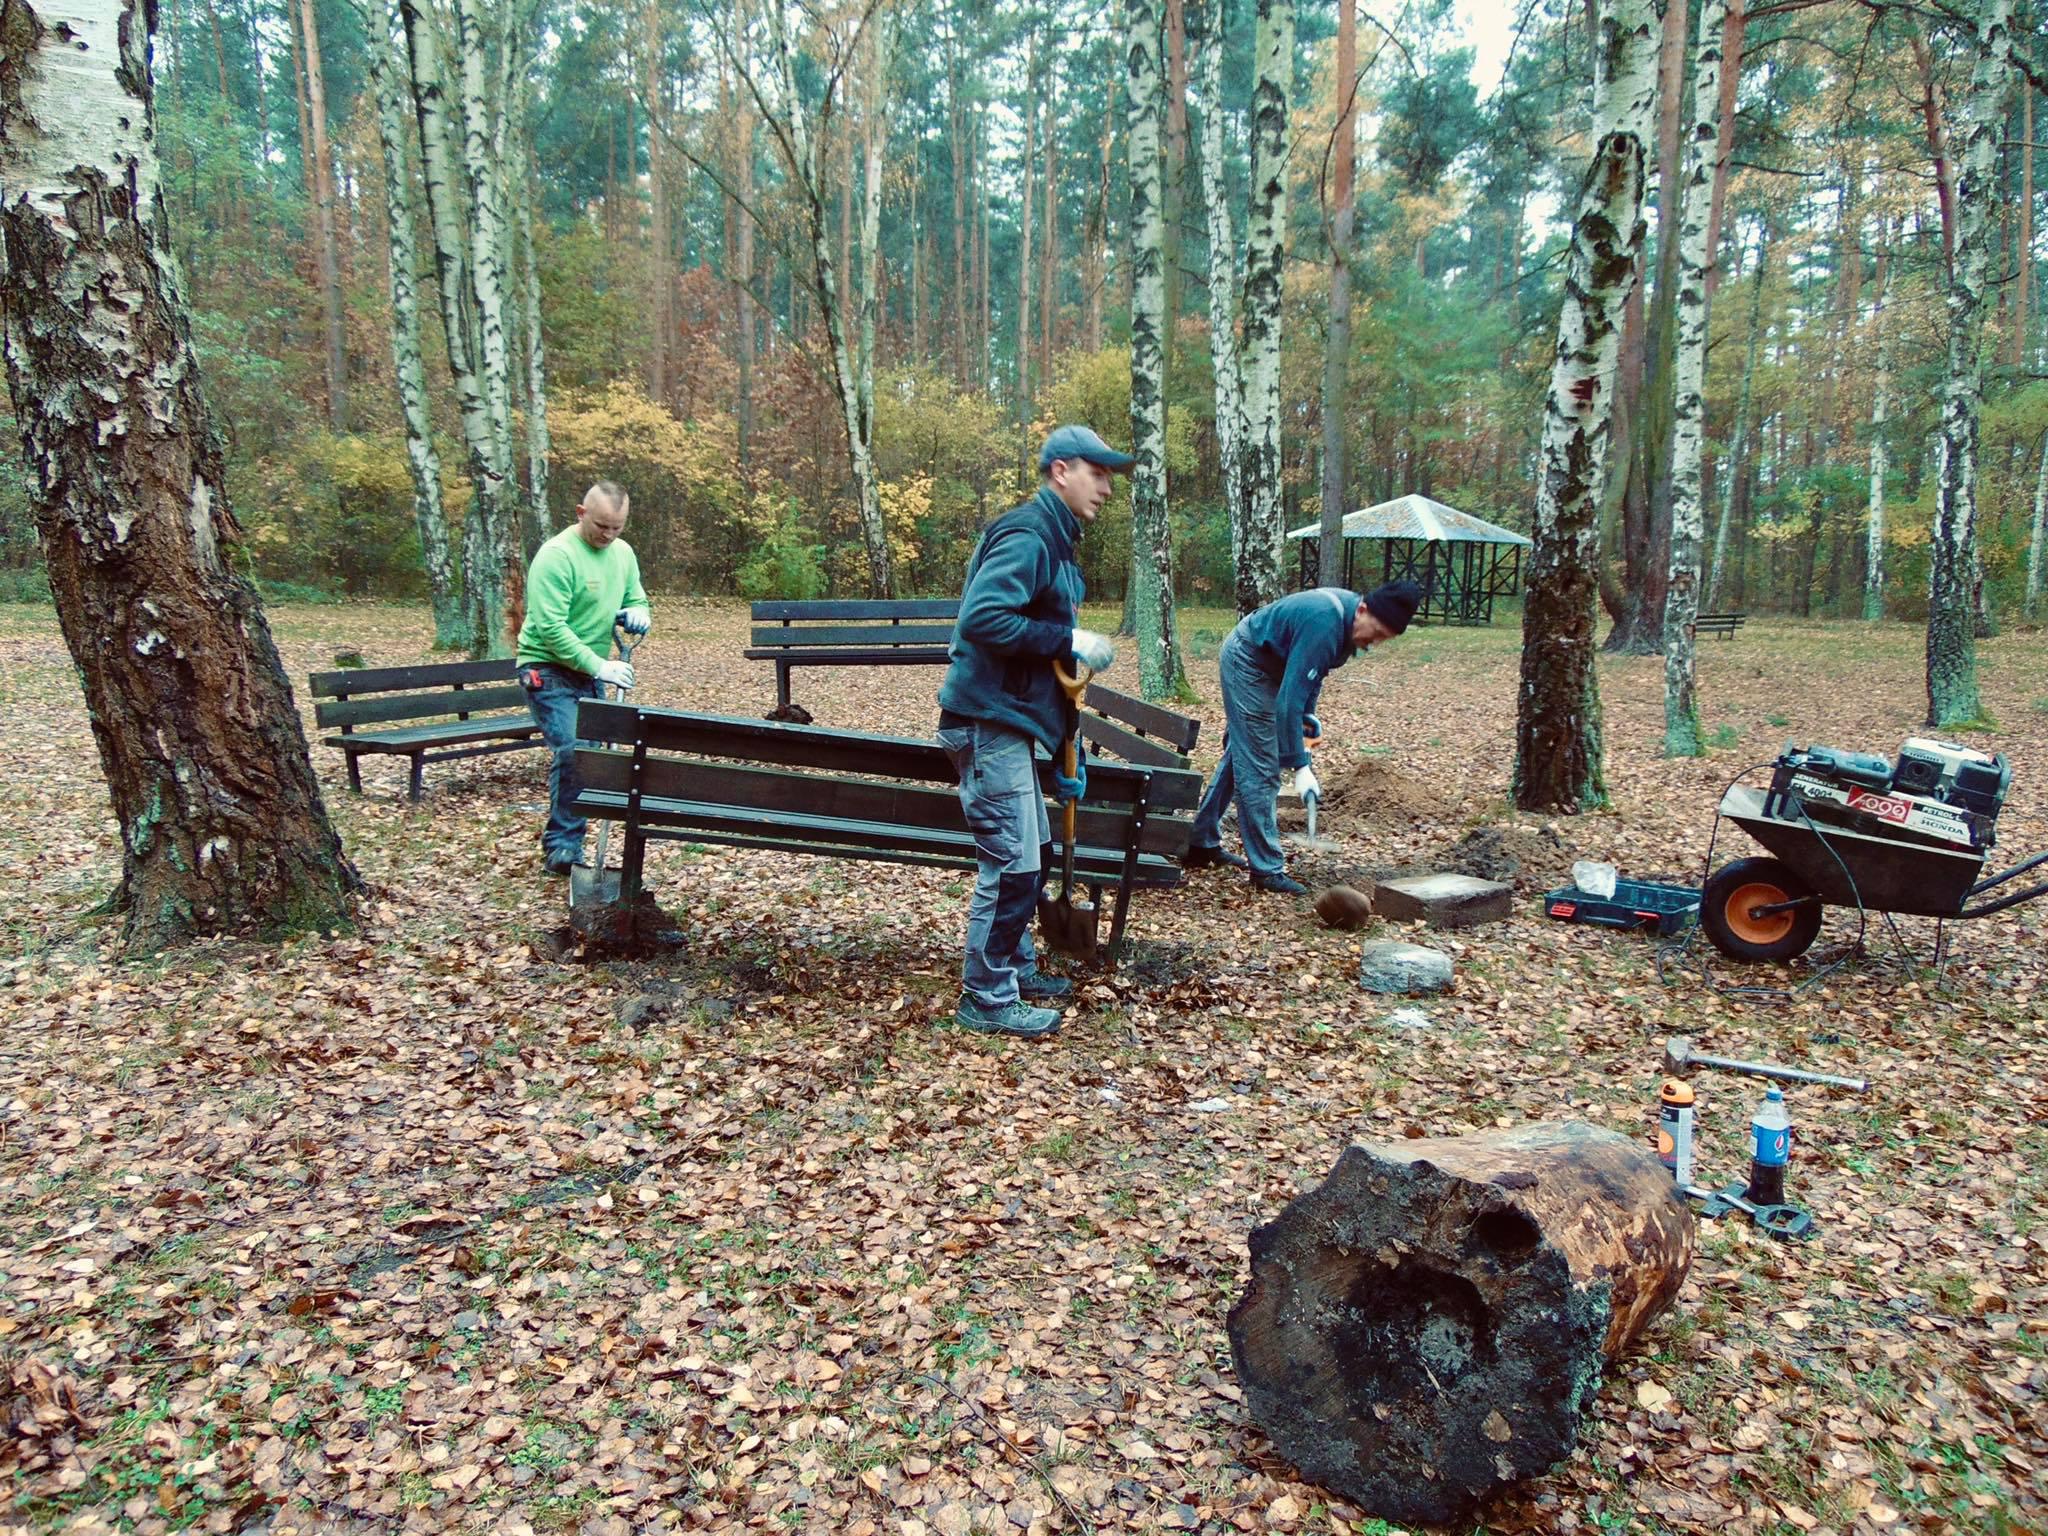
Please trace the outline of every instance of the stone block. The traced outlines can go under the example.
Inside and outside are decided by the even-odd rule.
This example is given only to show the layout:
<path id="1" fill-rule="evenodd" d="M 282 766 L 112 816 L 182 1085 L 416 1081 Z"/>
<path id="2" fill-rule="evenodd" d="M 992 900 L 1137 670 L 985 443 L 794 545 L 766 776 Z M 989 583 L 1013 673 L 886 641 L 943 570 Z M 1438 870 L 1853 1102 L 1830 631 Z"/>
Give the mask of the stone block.
<path id="1" fill-rule="evenodd" d="M 1362 949 L 1359 982 L 1366 991 L 1392 995 L 1422 995 L 1443 992 L 1451 986 L 1454 975 L 1453 963 L 1447 955 L 1431 948 L 1393 940 L 1367 942 Z"/>
<path id="2" fill-rule="evenodd" d="M 1423 920 L 1434 928 L 1459 928 L 1508 919 L 1512 910 L 1513 887 L 1505 884 L 1453 872 L 1381 881 L 1375 894 L 1375 907 L 1382 917 L 1397 921 Z"/>

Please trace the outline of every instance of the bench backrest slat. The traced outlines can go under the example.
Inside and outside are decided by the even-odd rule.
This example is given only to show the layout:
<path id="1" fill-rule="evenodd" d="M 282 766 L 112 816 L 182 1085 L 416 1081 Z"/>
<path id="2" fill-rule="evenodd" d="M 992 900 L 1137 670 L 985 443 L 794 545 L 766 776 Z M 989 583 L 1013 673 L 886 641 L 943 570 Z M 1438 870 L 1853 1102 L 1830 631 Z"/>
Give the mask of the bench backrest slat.
<path id="1" fill-rule="evenodd" d="M 628 747 L 643 736 L 650 751 L 688 753 L 706 757 L 951 785 L 958 783 L 951 761 L 936 742 L 758 720 L 647 708 L 586 698 L 579 704 L 577 732 L 584 741 Z M 1137 768 L 1097 762 L 1090 765 L 1088 802 L 1128 806 L 1149 777 L 1149 803 L 1155 812 L 1166 815 L 1192 809 L 1200 799 L 1202 776 L 1181 768 Z M 1050 764 L 1041 764 L 1042 782 L 1049 784 Z"/>
<path id="2" fill-rule="evenodd" d="M 765 600 L 751 604 L 751 618 L 754 623 L 815 621 L 864 622 L 884 622 L 894 619 L 953 620 L 958 616 L 958 599 L 930 599 L 922 600 Z"/>
<path id="3" fill-rule="evenodd" d="M 512 681 L 516 674 L 515 662 L 510 657 L 483 660 L 424 664 L 404 667 L 343 670 L 310 673 L 309 690 L 314 698 L 353 696 L 370 693 Z"/>
<path id="4" fill-rule="evenodd" d="M 1142 766 L 1168 768 L 1186 768 L 1187 757 L 1163 743 L 1137 734 L 1089 712 L 1082 712 L 1079 718 L 1081 738 L 1092 748 L 1110 753 L 1126 762 Z"/>
<path id="5" fill-rule="evenodd" d="M 1091 682 L 1085 694 L 1086 705 L 1102 715 L 1167 744 L 1181 754 L 1191 753 L 1198 739 L 1201 721 L 1135 697 Z"/>
<path id="6" fill-rule="evenodd" d="M 526 691 L 516 684 L 500 686 L 434 690 L 403 694 L 387 694 L 361 699 L 324 700 L 316 704 L 315 717 L 317 727 L 352 726 L 464 714 L 471 715 L 519 708 L 525 704 Z"/>
<path id="7" fill-rule="evenodd" d="M 905 623 L 900 625 L 872 624 L 819 626 L 807 628 L 773 626 L 757 627 L 752 630 L 750 643 L 755 647 L 805 647 L 883 645 L 914 645 L 944 648 L 949 642 L 953 632 L 950 625 Z"/>

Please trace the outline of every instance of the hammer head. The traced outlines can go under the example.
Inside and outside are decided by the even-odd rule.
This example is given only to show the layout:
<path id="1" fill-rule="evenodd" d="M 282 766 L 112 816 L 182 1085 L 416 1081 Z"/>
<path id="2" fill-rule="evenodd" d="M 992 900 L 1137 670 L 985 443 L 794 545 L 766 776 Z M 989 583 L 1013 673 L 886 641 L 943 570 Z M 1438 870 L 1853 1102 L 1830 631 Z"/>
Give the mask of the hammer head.
<path id="1" fill-rule="evenodd" d="M 1667 1073 L 1678 1076 L 1685 1075 L 1693 1059 L 1689 1038 L 1680 1036 L 1667 1038 L 1664 1049 L 1664 1069 Z"/>

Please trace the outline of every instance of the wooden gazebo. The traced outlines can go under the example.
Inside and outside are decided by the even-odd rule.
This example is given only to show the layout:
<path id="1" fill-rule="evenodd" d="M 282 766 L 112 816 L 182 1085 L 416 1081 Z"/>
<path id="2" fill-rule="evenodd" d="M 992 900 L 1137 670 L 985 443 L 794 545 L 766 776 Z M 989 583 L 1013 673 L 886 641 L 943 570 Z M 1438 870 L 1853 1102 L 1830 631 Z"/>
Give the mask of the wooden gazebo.
<path id="1" fill-rule="evenodd" d="M 1422 586 L 1425 599 L 1415 616 L 1415 622 L 1478 625 L 1491 623 L 1494 598 L 1516 596 L 1520 593 L 1522 553 L 1533 542 L 1527 537 L 1415 493 L 1348 514 L 1343 521 L 1343 568 L 1329 582 L 1359 589 L 1406 577 Z M 1325 579 L 1317 572 L 1320 526 L 1312 522 L 1286 534 L 1299 545 L 1299 585 L 1305 588 Z"/>

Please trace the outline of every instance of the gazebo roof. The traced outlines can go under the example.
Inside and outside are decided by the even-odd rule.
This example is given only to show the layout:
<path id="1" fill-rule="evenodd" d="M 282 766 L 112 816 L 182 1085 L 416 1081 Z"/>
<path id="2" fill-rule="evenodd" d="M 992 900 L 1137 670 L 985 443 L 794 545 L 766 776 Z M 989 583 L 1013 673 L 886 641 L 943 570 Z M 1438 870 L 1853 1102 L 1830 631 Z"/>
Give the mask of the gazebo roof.
<path id="1" fill-rule="evenodd" d="M 1391 539 L 1532 546 L 1532 541 L 1525 536 L 1418 494 L 1413 493 L 1348 514 L 1342 522 L 1342 536 L 1346 539 Z M 1309 523 L 1285 535 L 1294 541 L 1320 537 L 1320 523 Z"/>

